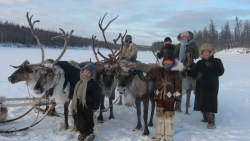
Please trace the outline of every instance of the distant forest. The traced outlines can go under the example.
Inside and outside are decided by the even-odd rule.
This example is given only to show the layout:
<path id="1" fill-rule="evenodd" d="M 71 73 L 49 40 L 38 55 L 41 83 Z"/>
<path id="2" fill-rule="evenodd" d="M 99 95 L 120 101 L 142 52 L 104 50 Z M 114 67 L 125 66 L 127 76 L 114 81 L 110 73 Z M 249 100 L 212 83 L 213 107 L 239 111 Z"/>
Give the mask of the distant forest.
<path id="1" fill-rule="evenodd" d="M 2 22 L 0 19 L 0 44 L 5 44 L 7 47 L 9 43 L 24 45 L 22 47 L 28 47 L 36 46 L 38 47 L 36 39 L 35 39 L 30 30 L 30 27 L 22 26 L 18 24 L 11 22 L 7 22 L 9 21 Z M 34 28 L 38 36 L 40 41 L 44 48 L 48 47 L 51 48 L 62 48 L 64 43 L 63 39 L 59 40 L 51 40 L 51 38 L 62 34 L 61 32 L 57 32 L 52 30 L 47 30 L 36 28 Z M 92 46 L 92 38 L 86 38 L 72 35 L 68 43 L 70 47 L 81 48 Z M 107 48 L 106 43 L 103 41 L 94 40 L 96 41 L 94 42 L 98 42 L 97 47 L 102 47 Z M 137 45 L 138 49 L 141 50 L 149 50 L 149 46 L 139 45 Z M 108 42 L 111 47 L 111 48 L 115 49 L 115 44 L 114 46 L 113 42 Z M 119 43 L 117 47 L 120 47 Z"/>
<path id="2" fill-rule="evenodd" d="M 194 39 L 193 40 L 197 45 L 199 47 L 204 43 L 209 43 L 213 45 L 217 51 L 219 51 L 232 48 L 239 47 L 250 49 L 250 24 L 247 18 L 244 23 L 236 16 L 235 21 L 235 26 L 232 31 L 227 20 L 224 26 L 222 26 L 220 32 L 218 31 L 216 27 L 216 23 L 212 20 L 210 18 L 210 23 L 208 27 L 206 25 L 203 30 L 195 30 L 193 31 L 194 35 Z M 163 43 L 156 45 L 157 43 L 158 42 L 155 42 L 151 44 L 155 46 L 157 50 L 162 46 L 163 46 Z"/>
<path id="3" fill-rule="evenodd" d="M 204 43 L 209 43 L 213 45 L 217 51 L 225 49 L 233 48 L 238 47 L 250 48 L 250 24 L 247 18 L 243 23 L 236 15 L 235 22 L 235 26 L 232 30 L 230 27 L 228 21 L 221 27 L 220 32 L 217 29 L 216 24 L 212 19 L 208 27 L 206 26 L 201 30 L 193 30 L 194 36 L 193 40 L 197 45 L 198 47 Z M 21 26 L 15 23 L 6 21 L 4 22 L 0 21 L 0 44 L 4 43 L 4 44 L 8 45 L 8 43 L 21 44 L 25 47 L 31 47 L 37 44 L 36 40 L 32 35 L 29 27 Z M 55 48 L 62 48 L 64 42 L 61 40 L 51 40 L 52 37 L 62 34 L 52 30 L 47 30 L 36 28 L 34 28 L 39 38 L 41 43 L 44 47 Z M 92 39 L 88 38 L 80 37 L 72 35 L 71 40 L 70 38 L 69 44 L 71 47 L 82 48 L 92 46 Z M 137 45 L 139 50 L 150 50 L 150 46 L 142 45 Z M 104 41 L 100 41 L 96 40 L 98 43 L 97 47 L 102 47 L 106 48 L 107 47 Z M 157 51 L 164 44 L 162 43 L 158 44 L 158 42 L 153 42 L 151 46 L 155 45 Z M 112 48 L 115 48 L 113 42 L 109 42 Z"/>

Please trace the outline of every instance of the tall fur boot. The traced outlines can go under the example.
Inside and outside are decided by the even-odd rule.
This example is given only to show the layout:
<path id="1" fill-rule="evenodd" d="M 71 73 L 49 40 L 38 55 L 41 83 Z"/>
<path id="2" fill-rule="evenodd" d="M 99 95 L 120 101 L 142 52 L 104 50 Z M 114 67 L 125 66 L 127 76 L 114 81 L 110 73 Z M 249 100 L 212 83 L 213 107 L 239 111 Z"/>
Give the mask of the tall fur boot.
<path id="1" fill-rule="evenodd" d="M 163 114 L 164 108 L 160 107 L 156 107 L 157 124 L 157 127 L 156 134 L 152 139 L 152 141 L 160 141 L 162 137 L 162 135 L 163 137 L 165 133 L 164 132 L 164 112 Z"/>
<path id="2" fill-rule="evenodd" d="M 202 122 L 208 122 L 208 113 L 206 112 L 202 112 L 203 118 L 204 119 L 200 121 Z"/>
<path id="3" fill-rule="evenodd" d="M 174 111 L 166 111 L 164 112 L 165 128 L 165 132 L 164 141 L 172 141 L 172 138 L 174 134 L 174 115 L 175 115 Z"/>
<path id="4" fill-rule="evenodd" d="M 207 114 L 208 118 L 208 123 L 207 127 L 208 129 L 212 129 L 216 128 L 215 121 L 215 114 L 211 112 L 210 112 Z"/>

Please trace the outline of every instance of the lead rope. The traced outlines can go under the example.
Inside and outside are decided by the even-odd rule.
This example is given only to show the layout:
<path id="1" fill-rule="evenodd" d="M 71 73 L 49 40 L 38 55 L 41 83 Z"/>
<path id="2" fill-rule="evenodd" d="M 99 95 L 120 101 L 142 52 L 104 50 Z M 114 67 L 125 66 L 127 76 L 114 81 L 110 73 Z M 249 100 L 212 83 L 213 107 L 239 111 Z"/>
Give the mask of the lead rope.
<path id="1" fill-rule="evenodd" d="M 95 112 L 98 112 L 96 111 L 94 112 L 93 113 L 93 117 L 95 129 L 96 129 L 99 140 L 99 141 L 103 141 L 102 140 L 100 136 L 100 132 L 99 134 L 98 128 L 96 123 L 96 119 Z M 99 111 L 103 111 L 106 110 L 115 104 L 118 100 L 119 99 L 121 98 L 121 95 L 120 95 L 113 104 L 106 108 L 101 110 L 97 110 Z"/>

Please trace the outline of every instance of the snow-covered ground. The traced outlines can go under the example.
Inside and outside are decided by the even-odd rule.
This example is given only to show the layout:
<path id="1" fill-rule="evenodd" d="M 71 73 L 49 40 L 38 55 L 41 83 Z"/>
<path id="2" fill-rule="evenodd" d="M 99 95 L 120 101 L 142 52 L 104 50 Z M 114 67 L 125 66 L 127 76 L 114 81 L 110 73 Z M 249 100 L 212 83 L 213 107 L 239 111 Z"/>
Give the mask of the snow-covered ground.
<path id="1" fill-rule="evenodd" d="M 225 68 L 225 73 L 220 79 L 220 87 L 218 101 L 218 112 L 216 115 L 216 129 L 206 129 L 206 123 L 199 122 L 202 118 L 201 113 L 192 110 L 194 99 L 194 95 L 191 96 L 191 102 L 190 115 L 186 115 L 183 113 L 176 113 L 175 118 L 175 132 L 173 139 L 176 141 L 243 141 L 250 140 L 250 121 L 249 123 L 250 111 L 250 54 L 241 54 L 236 51 L 241 51 L 244 49 L 232 49 L 230 54 L 230 50 L 220 52 L 214 56 L 221 59 Z M 143 131 L 133 131 L 133 129 L 136 125 L 137 121 L 136 110 L 134 107 L 130 107 L 114 105 L 114 113 L 115 119 L 111 120 L 108 120 L 109 112 L 104 113 L 104 123 L 97 123 L 98 130 L 103 141 L 150 141 L 155 134 L 156 130 L 156 120 L 154 115 L 154 127 L 149 127 L 150 135 L 148 136 L 143 136 L 141 135 Z M 41 58 L 40 50 L 37 48 L 10 48 L 0 47 L 0 96 L 4 96 L 8 98 L 21 97 L 39 97 L 26 87 L 25 82 L 21 82 L 16 84 L 12 84 L 8 81 L 8 77 L 16 70 L 9 65 L 17 66 L 27 59 L 32 63 L 40 62 Z M 51 141 L 76 141 L 79 133 L 67 131 L 60 131 L 59 129 L 63 126 L 64 118 L 56 117 L 47 117 L 36 126 L 35 126 L 26 131 L 18 132 L 15 134 L 0 134 L 0 141 L 26 141 L 30 140 L 42 141 L 46 140 Z M 0 130 L 19 129 L 30 125 L 44 115 L 41 114 L 37 115 L 36 111 L 31 111 L 28 115 L 16 121 L 5 124 L 0 124 Z M 78 62 L 86 61 L 90 59 L 95 60 L 92 50 L 80 50 L 68 49 L 65 53 L 61 60 L 74 60 Z M 24 113 L 30 107 L 10 107 L 7 119 L 11 119 Z M 138 60 L 139 60 L 145 63 L 154 63 L 155 59 L 152 52 L 138 52 Z M 49 58 L 56 59 L 62 50 L 58 49 L 45 49 L 45 59 Z M 63 113 L 63 106 L 59 104 L 56 108 L 58 113 Z M 183 97 L 182 109 L 184 112 L 186 96 Z M 70 129 L 73 125 L 73 121 L 72 117 L 69 117 Z M 103 54 L 107 55 L 110 52 L 107 50 L 101 50 Z M 108 103 L 107 98 L 105 102 L 107 108 Z M 96 135 L 95 141 L 99 141 Z M 116 93 L 116 98 L 119 96 Z"/>

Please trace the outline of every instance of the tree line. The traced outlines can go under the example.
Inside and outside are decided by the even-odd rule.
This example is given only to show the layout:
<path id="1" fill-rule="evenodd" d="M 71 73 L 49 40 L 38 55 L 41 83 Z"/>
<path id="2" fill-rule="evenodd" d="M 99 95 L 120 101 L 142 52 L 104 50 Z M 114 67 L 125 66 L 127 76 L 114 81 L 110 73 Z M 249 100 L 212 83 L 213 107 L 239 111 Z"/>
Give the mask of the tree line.
<path id="1" fill-rule="evenodd" d="M 224 26 L 222 26 L 220 32 L 216 29 L 216 25 L 213 20 L 209 20 L 211 21 L 207 29 L 205 26 L 203 30 L 197 30 L 199 31 L 194 30 L 194 35 L 195 33 L 194 40 L 198 46 L 199 46 L 204 43 L 209 43 L 213 45 L 216 49 L 218 51 L 222 50 L 227 49 L 238 47 L 248 48 L 249 51 L 250 45 L 250 24 L 248 20 L 245 20 L 244 24 L 236 15 L 235 22 L 235 26 L 232 31 L 227 20 Z"/>
<path id="2" fill-rule="evenodd" d="M 25 26 L 21 26 L 12 22 L 7 22 L 9 21 L 2 22 L 0 19 L 0 43 L 10 43 L 14 43 L 21 44 L 25 47 L 28 47 L 37 46 L 37 42 L 36 40 L 31 33 L 30 28 Z M 52 37 L 63 34 L 61 32 L 57 32 L 52 30 L 46 30 L 38 28 L 34 28 L 35 32 L 36 32 L 43 47 L 62 48 L 64 43 L 63 39 L 57 40 L 51 40 Z M 82 48 L 92 46 L 92 38 L 86 38 L 72 35 L 70 41 L 69 39 L 69 44 L 71 47 Z M 99 43 L 95 46 L 100 47 L 107 48 L 106 42 L 102 41 L 95 40 L 95 43 Z M 116 48 L 115 47 L 114 43 L 108 42 L 111 47 L 112 48 Z"/>
<path id="3" fill-rule="evenodd" d="M 250 23 L 247 19 L 243 22 L 236 15 L 235 22 L 235 26 L 232 31 L 227 20 L 224 26 L 222 26 L 220 32 L 217 29 L 216 25 L 214 21 L 210 19 L 210 23 L 208 27 L 206 26 L 201 30 L 195 30 L 193 31 L 194 35 L 194 39 L 193 40 L 197 45 L 199 47 L 204 43 L 209 43 L 213 45 L 217 51 L 221 51 L 221 50 L 240 47 L 250 49 Z M 160 47 L 163 46 L 163 43 L 157 45 L 158 42 L 153 42 L 152 45 L 155 45 L 156 50 L 159 50 Z"/>

